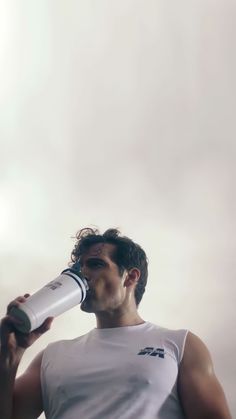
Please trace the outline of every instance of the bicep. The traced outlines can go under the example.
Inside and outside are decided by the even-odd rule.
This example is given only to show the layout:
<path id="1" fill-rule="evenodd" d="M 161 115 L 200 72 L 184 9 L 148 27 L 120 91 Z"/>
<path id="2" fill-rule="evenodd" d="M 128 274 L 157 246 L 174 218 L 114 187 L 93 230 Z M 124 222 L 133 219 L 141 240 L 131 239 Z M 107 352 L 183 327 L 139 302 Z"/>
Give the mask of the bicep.
<path id="1" fill-rule="evenodd" d="M 13 412 L 12 419 L 35 419 L 39 417 L 43 410 L 43 406 L 41 389 L 40 376 L 40 370 L 42 355 L 42 353 L 40 353 L 31 364 L 24 374 L 23 374 L 16 380 L 14 389 L 13 402 Z"/>
<path id="2" fill-rule="evenodd" d="M 184 357 L 180 367 L 178 383 L 178 388 L 181 401 L 185 414 L 188 419 L 231 419 L 231 417 L 223 390 L 214 372 L 212 361 L 208 350 L 201 340 L 191 333 L 186 342 L 186 347 Z"/>
<path id="3" fill-rule="evenodd" d="M 182 405 L 188 419 L 231 419 L 228 409 L 224 393 L 222 388 L 214 373 L 208 374 L 204 376 L 196 371 L 193 371 L 179 379 L 179 392 Z"/>

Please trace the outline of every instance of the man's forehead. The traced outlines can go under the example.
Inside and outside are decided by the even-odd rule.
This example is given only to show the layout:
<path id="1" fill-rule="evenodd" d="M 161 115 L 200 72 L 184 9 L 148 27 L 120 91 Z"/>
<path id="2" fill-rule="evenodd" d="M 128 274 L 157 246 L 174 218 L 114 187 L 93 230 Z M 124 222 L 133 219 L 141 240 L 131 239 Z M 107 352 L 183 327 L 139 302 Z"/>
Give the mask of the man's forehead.
<path id="1" fill-rule="evenodd" d="M 91 245 L 82 256 L 81 259 L 85 259 L 89 257 L 97 257 L 102 256 L 107 257 L 111 257 L 112 254 L 115 246 L 111 244 L 107 243 L 98 243 Z"/>

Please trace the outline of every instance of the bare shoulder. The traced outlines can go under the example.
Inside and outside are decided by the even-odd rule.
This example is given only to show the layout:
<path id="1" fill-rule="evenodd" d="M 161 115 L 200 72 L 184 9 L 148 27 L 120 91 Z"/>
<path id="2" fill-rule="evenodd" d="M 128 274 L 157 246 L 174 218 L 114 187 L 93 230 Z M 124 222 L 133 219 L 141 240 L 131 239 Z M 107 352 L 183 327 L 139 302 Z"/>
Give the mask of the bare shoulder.
<path id="1" fill-rule="evenodd" d="M 194 368 L 194 367 L 199 368 L 202 370 L 207 370 L 209 374 L 213 372 L 213 364 L 212 360 L 211 355 L 205 343 L 196 335 L 190 331 L 189 331 L 186 338 L 184 353 L 183 358 L 181 364 L 181 370 L 189 367 Z"/>
<path id="2" fill-rule="evenodd" d="M 31 419 L 37 418 L 43 411 L 43 407 L 40 376 L 41 364 L 44 351 L 40 351 L 37 355 L 32 361 L 24 373 L 16 379 L 14 390 L 13 409 L 13 419 Z"/>
<path id="3" fill-rule="evenodd" d="M 196 335 L 191 332 L 189 332 L 186 338 L 184 353 L 179 369 L 178 390 L 182 405 L 187 418 L 192 419 L 204 418 L 215 419 L 231 419 L 231 417 L 223 389 L 215 374 L 211 355 L 205 343 Z"/>

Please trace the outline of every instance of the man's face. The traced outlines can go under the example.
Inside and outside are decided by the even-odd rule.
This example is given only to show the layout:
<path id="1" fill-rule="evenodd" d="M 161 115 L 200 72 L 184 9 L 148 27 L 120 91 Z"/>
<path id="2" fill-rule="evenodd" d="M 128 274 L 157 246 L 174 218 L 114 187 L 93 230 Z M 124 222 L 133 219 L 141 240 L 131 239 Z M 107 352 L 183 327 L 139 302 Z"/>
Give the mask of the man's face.
<path id="1" fill-rule="evenodd" d="M 124 284 L 125 276 L 128 274 L 126 270 L 121 278 L 119 273 L 118 266 L 112 261 L 111 256 L 116 246 L 111 244 L 98 243 L 91 246 L 83 255 L 80 260 L 82 274 L 86 277 L 89 286 L 89 290 L 85 299 L 81 304 L 81 308 L 83 311 L 96 313 L 103 311 L 111 311 L 116 309 L 121 306 L 124 301 L 126 293 Z"/>

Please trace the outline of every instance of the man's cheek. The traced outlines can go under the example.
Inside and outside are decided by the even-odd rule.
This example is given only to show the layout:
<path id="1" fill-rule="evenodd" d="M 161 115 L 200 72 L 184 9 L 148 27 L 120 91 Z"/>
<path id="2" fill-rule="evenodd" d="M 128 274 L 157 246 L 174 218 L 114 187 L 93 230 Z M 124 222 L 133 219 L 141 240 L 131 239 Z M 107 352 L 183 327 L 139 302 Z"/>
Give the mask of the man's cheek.
<path id="1" fill-rule="evenodd" d="M 95 290 L 96 295 L 98 296 L 104 294 L 104 293 L 106 290 L 106 286 L 104 281 L 102 277 L 100 277 L 98 281 L 97 279 Z"/>

